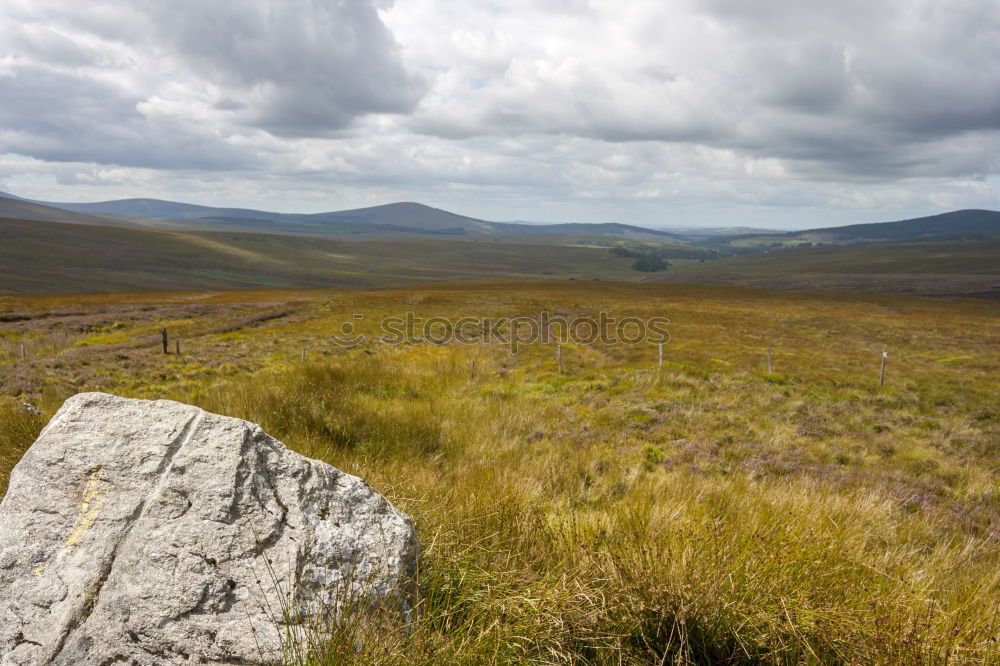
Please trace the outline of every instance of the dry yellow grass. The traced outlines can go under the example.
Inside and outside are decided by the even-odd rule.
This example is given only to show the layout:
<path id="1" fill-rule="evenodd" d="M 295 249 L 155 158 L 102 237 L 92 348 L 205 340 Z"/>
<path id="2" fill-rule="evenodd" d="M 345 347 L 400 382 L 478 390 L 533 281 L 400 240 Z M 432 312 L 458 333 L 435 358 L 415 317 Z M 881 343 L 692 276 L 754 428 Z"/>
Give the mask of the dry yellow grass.
<path id="1" fill-rule="evenodd" d="M 6 471 L 45 421 L 17 408 L 27 398 L 50 413 L 69 391 L 94 388 L 135 396 L 173 398 L 255 421 L 294 448 L 361 476 L 416 518 L 424 548 L 422 620 L 414 632 L 367 637 L 371 624 L 347 625 L 321 633 L 289 659 L 314 663 L 584 663 L 588 664 L 665 663 L 995 663 L 1000 657 L 1000 495 L 999 486 L 1000 307 L 995 303 L 839 295 L 814 295 L 715 288 L 568 282 L 311 292 L 123 296 L 119 306 L 159 307 L 115 330 L 137 341 L 130 346 L 75 346 L 88 333 L 49 328 L 35 338 L 45 355 L 26 362 L 8 356 L 0 370 L 18 378 L 27 396 L 5 398 L 0 426 L 0 466 Z M 658 369 L 653 345 L 566 345 L 566 374 L 558 374 L 552 345 L 527 345 L 514 354 L 498 344 L 386 346 L 370 341 L 348 351 L 334 347 L 326 337 L 357 312 L 361 331 L 374 336 L 379 318 L 410 310 L 422 316 L 611 315 L 671 318 L 665 368 Z M 183 355 L 163 357 L 148 337 L 161 322 L 185 331 Z M 10 313 L 57 308 L 50 299 L 7 301 Z M 887 386 L 877 387 L 881 350 L 891 352 Z M 111 297 L 74 305 L 81 313 L 117 305 Z M 774 345 L 774 374 L 766 373 L 766 345 Z M 29 320 L 5 325 L 32 336 Z"/>

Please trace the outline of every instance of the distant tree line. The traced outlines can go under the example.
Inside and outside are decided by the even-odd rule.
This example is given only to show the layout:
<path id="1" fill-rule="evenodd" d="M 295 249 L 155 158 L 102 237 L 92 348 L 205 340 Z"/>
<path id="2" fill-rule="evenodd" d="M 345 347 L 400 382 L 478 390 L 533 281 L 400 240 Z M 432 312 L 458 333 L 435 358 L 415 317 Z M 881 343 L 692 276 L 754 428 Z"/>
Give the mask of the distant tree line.
<path id="1" fill-rule="evenodd" d="M 633 269 L 640 272 L 658 272 L 667 270 L 671 258 L 697 259 L 702 261 L 719 257 L 719 252 L 701 248 L 687 248 L 667 247 L 638 243 L 627 243 L 627 244 L 610 248 L 609 252 L 614 256 L 634 258 Z"/>
<path id="2" fill-rule="evenodd" d="M 642 272 L 657 272 L 665 270 L 670 266 L 667 260 L 666 252 L 661 248 L 637 245 L 632 247 L 614 247 L 608 251 L 614 256 L 630 258 L 634 258 L 635 260 L 632 265 L 634 270 Z"/>

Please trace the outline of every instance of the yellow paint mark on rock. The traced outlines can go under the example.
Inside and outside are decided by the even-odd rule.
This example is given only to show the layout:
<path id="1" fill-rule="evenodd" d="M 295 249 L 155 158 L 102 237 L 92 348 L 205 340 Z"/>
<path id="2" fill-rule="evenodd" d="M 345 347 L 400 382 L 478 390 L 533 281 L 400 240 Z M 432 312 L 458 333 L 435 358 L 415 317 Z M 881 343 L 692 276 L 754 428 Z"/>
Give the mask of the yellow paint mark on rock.
<path id="1" fill-rule="evenodd" d="M 104 495 L 107 484 L 98 477 L 102 469 L 99 465 L 90 474 L 78 511 L 77 517 L 64 543 L 64 548 L 70 549 L 78 543 L 89 530 L 97 520 L 101 507 L 106 499 Z M 49 562 L 47 561 L 37 566 L 33 574 L 37 576 L 42 574 Z"/>
<path id="2" fill-rule="evenodd" d="M 105 500 L 103 495 L 106 484 L 97 477 L 102 468 L 98 467 L 92 471 L 80 505 L 78 517 L 65 543 L 66 547 L 73 547 L 86 534 L 96 521 L 101 507 Z"/>

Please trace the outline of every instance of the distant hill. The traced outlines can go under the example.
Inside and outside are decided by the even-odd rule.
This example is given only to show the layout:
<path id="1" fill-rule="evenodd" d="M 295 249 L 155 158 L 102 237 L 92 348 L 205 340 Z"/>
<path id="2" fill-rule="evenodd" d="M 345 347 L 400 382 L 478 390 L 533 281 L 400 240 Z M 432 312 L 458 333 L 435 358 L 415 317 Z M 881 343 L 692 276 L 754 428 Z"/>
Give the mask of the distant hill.
<path id="1" fill-rule="evenodd" d="M 236 232 L 172 231 L 39 221 L 0 219 L 0 293 L 118 291 L 200 289 L 323 287 L 466 280 L 561 278 L 626 280 L 636 278 L 631 259 L 613 255 L 605 248 L 578 247 L 512 242 L 461 242 L 434 237 L 358 242 L 320 238 Z"/>
<path id="2" fill-rule="evenodd" d="M 832 235 L 842 240 L 851 240 L 871 242 L 900 242 L 957 237 L 968 237 L 976 240 L 1000 237 L 1000 212 L 995 211 L 970 209 L 956 211 L 930 216 L 890 222 L 859 224 L 829 228 L 822 228 L 788 234 L 793 236 L 812 235 Z"/>
<path id="3" fill-rule="evenodd" d="M 541 225 L 492 222 L 453 213 L 414 202 L 402 202 L 358 209 L 310 214 L 288 214 L 241 208 L 220 208 L 147 198 L 117 200 L 91 203 L 74 203 L 29 201 L 1 193 L 9 201 L 27 205 L 36 205 L 95 217 L 94 223 L 106 225 L 111 218 L 119 225 L 124 220 L 133 220 L 135 225 L 195 230 L 232 230 L 316 236 L 446 236 L 455 238 L 515 234 L 585 234 L 599 236 L 617 236 L 625 239 L 672 241 L 680 238 L 675 234 L 618 223 L 596 224 L 549 224 Z M 168 225 L 152 223 L 139 224 L 140 220 L 164 220 L 173 223 Z M 51 219 L 55 221 L 77 221 L 33 216 L 27 219 Z M 0 216 L 26 218 L 15 214 L 12 206 L 12 214 Z"/>
<path id="4" fill-rule="evenodd" d="M 703 238 L 744 235 L 754 235 L 767 234 L 771 235 L 785 233 L 779 229 L 761 228 L 738 226 L 730 227 L 654 227 L 659 230 L 692 238 Z"/>
<path id="5" fill-rule="evenodd" d="M 36 201 L 43 205 L 82 213 L 153 218 L 172 220 L 198 219 L 215 215 L 237 216 L 250 218 L 259 217 L 266 217 L 272 214 L 245 209 L 225 209 L 146 198 L 120 200 L 86 203 L 73 203 Z"/>
<path id="6" fill-rule="evenodd" d="M 407 233 L 423 234 L 427 232 L 454 235 L 491 232 L 490 223 L 415 203 L 398 203 L 368 208 L 312 214 L 287 214 L 253 209 L 212 207 L 156 199 L 140 198 L 89 203 L 35 202 L 31 203 L 55 209 L 102 217 L 155 219 L 174 222 L 172 228 L 183 229 L 259 231 L 311 235 L 352 235 L 362 233 L 382 234 Z"/>
<path id="7" fill-rule="evenodd" d="M 723 249 L 738 253 L 752 253 L 773 249 L 852 245 L 893 242 L 961 241 L 968 242 L 1000 240 L 1000 212 L 984 210 L 961 210 L 936 215 L 897 221 L 849 225 L 840 227 L 828 227 L 781 233 L 762 233 L 743 234 L 700 239 L 700 243 L 719 249 Z"/>
<path id="8" fill-rule="evenodd" d="M 616 236 L 633 240 L 645 240 L 667 242 L 682 240 L 682 236 L 668 232 L 630 225 L 617 223 L 570 223 L 548 224 L 494 223 L 489 223 L 495 232 L 505 234 L 532 235 L 571 234 L 593 236 Z"/>
<path id="9" fill-rule="evenodd" d="M 146 198 L 127 199 L 88 203 L 59 203 L 27 200 L 0 192 L 0 217 L 42 220 L 79 224 L 95 224 L 180 230 L 231 231 L 364 240 L 401 238 L 445 238 L 459 240 L 500 240 L 504 237 L 535 238 L 530 244 L 595 244 L 636 241 L 661 244 L 682 244 L 712 249 L 725 254 L 747 254 L 782 249 L 892 242 L 933 241 L 1000 241 L 1000 211 L 965 210 L 906 220 L 782 232 L 732 227 L 704 229 L 686 228 L 684 233 L 617 223 L 572 223 L 550 224 L 487 221 L 408 201 L 364 208 L 307 214 L 281 213 L 244 208 L 223 208 Z"/>
<path id="10" fill-rule="evenodd" d="M 135 226 L 136 222 L 106 215 L 79 213 L 39 204 L 13 197 L 0 196 L 0 218 L 10 218 L 78 224 L 124 226 Z"/>

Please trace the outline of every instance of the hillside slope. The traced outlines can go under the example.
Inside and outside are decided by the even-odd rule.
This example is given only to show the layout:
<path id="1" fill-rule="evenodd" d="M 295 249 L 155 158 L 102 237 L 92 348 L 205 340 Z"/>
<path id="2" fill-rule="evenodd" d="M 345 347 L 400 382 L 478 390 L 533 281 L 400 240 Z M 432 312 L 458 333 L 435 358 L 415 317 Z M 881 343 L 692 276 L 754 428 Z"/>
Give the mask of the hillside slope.
<path id="1" fill-rule="evenodd" d="M 784 289 L 889 292 L 935 295 L 948 295 L 1000 299 L 1000 242 L 948 242 L 880 243 L 834 247 L 788 249 L 719 260 L 700 265 L 677 266 L 678 270 L 652 276 L 647 279 L 663 282 L 712 284 Z"/>
<path id="2" fill-rule="evenodd" d="M 938 242 L 946 241 L 979 242 L 1000 241 L 1000 212 L 985 210 L 960 210 L 936 215 L 897 221 L 859 224 L 836 227 L 817 228 L 783 233 L 749 234 L 700 239 L 706 245 L 739 253 L 749 253 L 784 247 L 805 247 L 831 245 L 854 245 L 875 243 Z"/>
<path id="3" fill-rule="evenodd" d="M 995 211 L 970 209 L 954 211 L 937 215 L 890 222 L 859 224 L 840 227 L 814 229 L 798 233 L 793 235 L 822 234 L 831 234 L 843 239 L 852 239 L 872 242 L 879 241 L 914 241 L 938 238 L 1000 234 L 1000 212 Z"/>
<path id="4" fill-rule="evenodd" d="M 733 270 L 756 273 L 850 273 L 891 274 L 895 273 L 976 274 L 1000 274 L 1000 242 L 963 243 L 950 242 L 946 243 L 883 243 L 857 246 L 808 248 L 780 251 L 722 260 L 710 265 L 709 270 Z"/>
<path id="5" fill-rule="evenodd" d="M 0 218 L 7 218 L 27 220 L 34 220 L 75 224 L 122 226 L 138 226 L 138 221 L 106 215 L 70 211 L 36 203 L 14 197 L 0 196 Z"/>
<path id="6" fill-rule="evenodd" d="M 629 259 L 610 255 L 606 249 L 511 243 L 461 243 L 444 240 L 371 241 L 363 243 L 267 234 L 149 230 L 22 220 L 0 219 L 0 292 L 65 292 L 264 287 L 320 287 L 502 278 L 559 277 L 630 279 L 636 275 Z"/>

